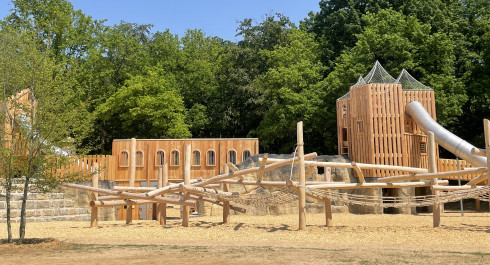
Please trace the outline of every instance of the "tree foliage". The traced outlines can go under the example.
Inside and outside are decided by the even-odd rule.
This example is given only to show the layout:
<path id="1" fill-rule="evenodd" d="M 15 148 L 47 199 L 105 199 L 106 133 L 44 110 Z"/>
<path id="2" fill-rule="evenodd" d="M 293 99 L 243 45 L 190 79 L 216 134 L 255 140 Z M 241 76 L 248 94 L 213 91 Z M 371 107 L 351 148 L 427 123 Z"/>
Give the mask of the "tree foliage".
<path id="1" fill-rule="evenodd" d="M 477 145 L 482 144 L 481 131 L 467 128 L 481 128 L 481 119 L 489 115 L 489 36 L 489 19 L 490 5 L 485 0 L 436 0 L 432 1 L 410 0 L 405 1 L 385 0 L 319 0 L 320 12 L 307 14 L 298 29 L 284 14 L 267 14 L 261 22 L 246 18 L 237 23 L 237 35 L 241 40 L 235 43 L 204 34 L 200 29 L 190 29 L 182 36 L 173 35 L 170 30 L 154 33 L 152 26 L 125 22 L 110 26 L 77 10 L 66 0 L 15 0 L 13 12 L 2 23 L 19 29 L 35 31 L 54 62 L 72 71 L 72 81 L 68 86 L 73 96 L 70 103 L 77 109 L 77 122 L 88 129 L 75 134 L 84 140 L 77 142 L 77 147 L 91 149 L 93 153 L 109 153 L 114 138 L 147 137 L 163 138 L 184 137 L 259 137 L 264 152 L 289 152 L 294 144 L 294 123 L 300 119 L 305 121 L 305 140 L 320 153 L 336 153 L 335 100 L 344 94 L 360 75 L 365 75 L 375 60 L 379 60 L 391 74 L 395 74 L 405 67 L 417 79 L 435 90 L 438 121 L 454 132 L 467 136 L 469 141 Z"/>

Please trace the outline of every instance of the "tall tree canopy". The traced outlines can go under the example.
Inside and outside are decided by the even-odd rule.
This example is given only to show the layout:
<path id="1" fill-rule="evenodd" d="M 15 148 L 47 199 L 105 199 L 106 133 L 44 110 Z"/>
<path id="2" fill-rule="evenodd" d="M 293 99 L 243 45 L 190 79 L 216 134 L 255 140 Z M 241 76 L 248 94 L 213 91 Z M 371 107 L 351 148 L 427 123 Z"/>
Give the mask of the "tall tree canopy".
<path id="1" fill-rule="evenodd" d="M 348 88 L 378 60 L 393 74 L 406 67 L 417 79 L 435 90 L 438 121 L 476 145 L 482 145 L 481 120 L 490 115 L 490 48 L 490 3 L 483 0 L 436 0 L 432 1 L 410 0 L 323 0 L 319 1 L 320 12 L 307 14 L 298 29 L 284 14 L 268 14 L 261 22 L 246 18 L 237 24 L 237 35 L 241 40 L 235 43 L 204 34 L 200 29 L 190 29 L 182 36 L 172 34 L 170 30 L 154 33 L 152 26 L 125 22 L 110 26 L 75 9 L 68 0 L 14 0 L 13 12 L 0 23 L 22 30 L 34 30 L 55 63 L 73 71 L 73 81 L 65 87 L 74 95 L 70 102 L 77 110 L 77 120 L 90 130 L 78 132 L 83 140 L 77 143 L 79 148 L 89 148 L 94 153 L 109 153 L 114 138 L 147 137 L 163 138 L 184 137 L 259 137 L 263 152 L 290 152 L 294 145 L 294 123 L 299 120 L 305 121 L 306 148 L 327 154 L 336 153 L 335 100 L 347 92 Z"/>

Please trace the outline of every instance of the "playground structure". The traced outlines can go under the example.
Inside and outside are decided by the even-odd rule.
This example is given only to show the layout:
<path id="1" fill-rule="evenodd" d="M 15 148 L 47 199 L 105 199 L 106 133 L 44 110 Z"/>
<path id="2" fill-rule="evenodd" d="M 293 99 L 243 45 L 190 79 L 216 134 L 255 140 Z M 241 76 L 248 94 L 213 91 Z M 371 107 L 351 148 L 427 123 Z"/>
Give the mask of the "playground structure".
<path id="1" fill-rule="evenodd" d="M 116 140 L 113 149 L 113 156 L 105 160 L 73 160 L 77 163 L 62 170 L 73 171 L 89 170 L 99 172 L 92 177 L 92 187 L 67 183 L 61 186 L 93 192 L 90 206 L 92 210 L 91 226 L 96 227 L 98 207 L 126 207 L 125 219 L 128 224 L 136 217 L 132 208 L 144 204 L 157 204 L 157 216 L 161 224 L 166 224 L 166 203 L 183 206 L 182 226 L 189 226 L 189 206 L 195 206 L 197 200 L 223 206 L 223 223 L 229 222 L 230 211 L 247 212 L 243 205 L 277 205 L 298 200 L 299 220 L 299 230 L 306 230 L 306 196 L 324 202 L 327 227 L 332 225 L 332 201 L 368 206 L 399 207 L 433 206 L 434 226 L 440 226 L 440 205 L 447 202 L 470 198 L 488 201 L 489 186 L 482 185 L 488 178 L 490 166 L 490 121 L 484 120 L 485 138 L 485 149 L 477 149 L 443 129 L 435 121 L 434 93 L 404 72 L 394 81 L 386 77 L 381 66 L 377 63 L 367 77 L 359 79 L 347 95 L 337 101 L 340 109 L 339 130 L 339 152 L 349 155 L 355 163 L 321 162 L 310 160 L 316 157 L 316 153 L 304 154 L 302 121 L 297 124 L 297 151 L 292 159 L 271 159 L 266 153 L 260 160 L 261 166 L 243 169 L 238 169 L 235 164 L 249 155 L 258 153 L 258 139 L 250 139 L 250 143 L 231 148 L 231 144 L 215 147 L 204 146 L 198 139 L 176 140 Z M 358 178 L 358 183 L 306 181 L 306 177 L 320 167 L 351 168 Z M 355 189 L 394 189 L 430 187 L 432 194 L 406 197 L 355 195 L 342 191 Z M 438 172 L 438 152 L 436 142 L 473 164 L 474 168 L 442 172 Z M 297 175 L 290 175 L 279 181 L 264 180 L 263 173 L 280 167 L 297 165 Z M 201 166 L 201 152 L 213 151 L 215 165 L 212 170 L 197 171 L 193 166 Z M 109 172 L 119 180 L 118 185 L 111 189 L 97 188 L 102 172 Z M 247 189 L 243 192 L 230 192 L 230 185 L 275 188 L 266 195 L 253 194 L 255 189 Z M 448 180 L 459 176 L 470 181 L 463 186 L 448 186 Z M 405 84 L 421 89 L 403 90 Z M 206 155 L 204 167 L 213 166 Z M 147 180 L 147 187 L 136 186 L 143 180 Z M 150 187 L 151 180 L 157 180 L 157 187 Z M 101 172 L 98 162 L 106 161 Z M 183 183 L 172 183 L 172 181 L 183 180 Z M 372 177 L 376 182 L 365 181 Z M 159 141 L 167 146 L 157 146 Z M 180 153 L 184 158 L 181 164 Z M 242 154 L 241 158 L 237 158 L 237 154 Z"/>
<path id="2" fill-rule="evenodd" d="M 168 163 L 160 167 L 158 187 L 133 187 L 117 186 L 112 189 L 97 189 L 97 175 L 93 179 L 93 187 L 74 184 L 63 184 L 63 186 L 93 192 L 93 199 L 90 203 L 92 210 L 92 227 L 97 227 L 97 207 L 127 206 L 129 213 L 134 205 L 149 203 L 158 203 L 158 218 L 162 225 L 166 225 L 166 203 L 183 205 L 182 226 L 189 226 L 189 206 L 195 206 L 196 201 L 203 201 L 215 204 L 223 207 L 223 223 L 229 222 L 230 210 L 245 213 L 245 209 L 230 204 L 234 202 L 247 205 L 270 204 L 277 204 L 299 200 L 299 230 L 306 230 L 306 196 L 322 201 L 325 206 L 326 226 L 332 226 L 332 217 L 331 204 L 332 200 L 339 200 L 345 203 L 368 205 L 378 204 L 384 207 L 400 207 L 433 206 L 434 227 L 440 226 L 440 213 L 439 206 L 444 203 L 469 198 L 477 198 L 488 202 L 489 186 L 477 185 L 488 179 L 490 160 L 490 121 L 484 119 L 486 149 L 477 149 L 476 155 L 485 156 L 485 166 L 471 169 L 447 172 L 437 172 L 436 162 L 436 148 L 434 133 L 428 132 L 427 148 L 429 169 L 410 167 L 356 163 L 317 162 L 309 160 L 317 156 L 316 153 L 304 154 L 302 121 L 297 124 L 297 156 L 290 159 L 269 159 L 267 153 L 260 159 L 261 166 L 239 170 L 233 163 L 227 162 L 224 173 L 207 179 L 191 179 L 191 144 L 186 144 L 184 154 L 184 183 L 168 184 Z M 396 197 L 382 197 L 342 194 L 339 190 L 351 189 L 396 188 L 414 188 L 417 187 L 430 187 L 433 193 L 425 196 L 417 196 L 401 200 Z M 306 176 L 312 172 L 315 167 L 329 167 L 352 168 L 358 175 L 359 183 L 319 182 L 306 182 Z M 291 175 L 283 181 L 263 181 L 264 172 L 297 163 L 299 173 L 295 182 Z M 259 197 L 229 191 L 229 184 L 250 186 L 275 187 L 279 189 L 266 196 Z M 406 172 L 410 174 L 379 178 L 375 183 L 366 183 L 362 170 L 384 170 L 398 172 Z M 440 180 L 445 177 L 471 174 L 482 174 L 463 186 L 447 186 L 448 180 Z M 245 180 L 242 176 L 255 174 L 256 180 Z M 132 223 L 132 214 L 126 214 L 126 223 Z M 179 196 L 179 198 L 169 198 L 170 194 Z M 130 156 L 134 159 L 136 152 L 132 151 Z M 104 197 L 97 197 L 101 193 Z"/>

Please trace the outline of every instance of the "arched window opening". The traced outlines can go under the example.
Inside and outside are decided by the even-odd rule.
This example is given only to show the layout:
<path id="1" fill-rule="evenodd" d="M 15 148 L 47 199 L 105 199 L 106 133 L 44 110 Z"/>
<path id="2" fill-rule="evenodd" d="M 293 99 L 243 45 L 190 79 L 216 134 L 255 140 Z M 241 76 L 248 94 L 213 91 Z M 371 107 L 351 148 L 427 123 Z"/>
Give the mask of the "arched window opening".
<path id="1" fill-rule="evenodd" d="M 173 150 L 171 154 L 172 162 L 171 160 L 171 165 L 176 166 L 180 165 L 179 164 L 179 152 L 177 150 Z"/>
<path id="2" fill-rule="evenodd" d="M 244 152 L 243 150 L 243 154 L 242 158 L 243 156 L 243 161 L 244 161 L 250 157 L 251 156 L 251 152 L 249 150 L 245 150 Z"/>
<path id="3" fill-rule="evenodd" d="M 210 166 L 215 166 L 216 164 L 215 156 L 215 152 L 213 150 L 209 150 L 207 153 L 207 165 Z"/>
<path id="4" fill-rule="evenodd" d="M 155 166 L 163 166 L 164 164 L 165 154 L 163 150 L 159 150 L 156 152 L 155 159 Z"/>
<path id="5" fill-rule="evenodd" d="M 236 164 L 236 151 L 232 150 L 231 149 L 228 153 L 228 162 L 231 162 L 232 164 Z"/>
<path id="6" fill-rule="evenodd" d="M 198 150 L 194 150 L 196 151 L 193 151 L 193 157 L 192 162 L 193 160 L 193 166 L 200 166 L 200 152 Z"/>
<path id="7" fill-rule="evenodd" d="M 144 158 L 143 151 L 138 150 L 137 152 L 136 150 L 136 167 L 143 167 L 144 163 Z"/>
<path id="8" fill-rule="evenodd" d="M 119 166 L 122 167 L 128 167 L 129 165 L 129 155 L 128 151 L 123 151 L 120 153 L 120 157 Z"/>

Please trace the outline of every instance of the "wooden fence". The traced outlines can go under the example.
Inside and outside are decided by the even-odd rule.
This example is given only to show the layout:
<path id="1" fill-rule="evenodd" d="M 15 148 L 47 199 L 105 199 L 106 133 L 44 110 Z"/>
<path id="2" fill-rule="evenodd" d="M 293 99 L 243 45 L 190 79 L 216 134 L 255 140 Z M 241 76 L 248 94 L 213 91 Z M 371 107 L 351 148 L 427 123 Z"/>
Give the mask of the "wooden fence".
<path id="1" fill-rule="evenodd" d="M 458 170 L 458 166 L 457 165 L 459 161 L 459 170 L 462 170 L 468 168 L 474 168 L 471 164 L 464 160 L 448 159 L 442 159 L 440 158 L 438 162 L 438 172 L 456 171 Z M 478 177 L 480 175 L 474 174 L 470 174 L 472 175 L 467 175 L 461 176 L 461 181 L 469 181 L 474 178 Z M 447 177 L 444 179 L 453 180 L 457 180 L 458 178 L 457 176 L 453 176 L 451 177 Z"/>
<path id="2" fill-rule="evenodd" d="M 109 180 L 113 181 L 116 180 L 114 172 L 114 161 L 113 156 L 109 155 L 88 155 L 86 156 L 72 156 L 70 159 L 68 164 L 61 167 L 59 171 L 61 175 L 66 174 L 71 174 L 80 173 L 84 175 L 89 175 L 93 172 L 98 171 L 99 175 L 99 180 Z M 90 178 L 86 180 L 92 180 Z"/>

